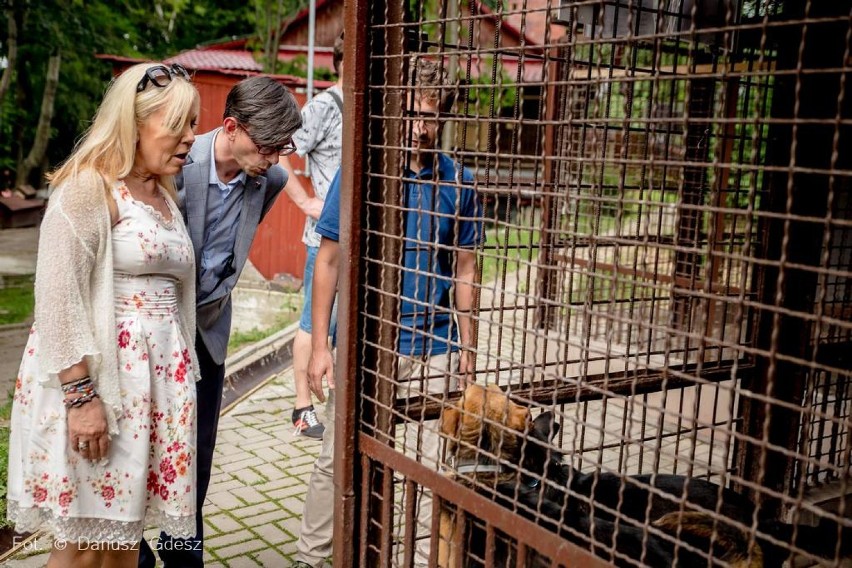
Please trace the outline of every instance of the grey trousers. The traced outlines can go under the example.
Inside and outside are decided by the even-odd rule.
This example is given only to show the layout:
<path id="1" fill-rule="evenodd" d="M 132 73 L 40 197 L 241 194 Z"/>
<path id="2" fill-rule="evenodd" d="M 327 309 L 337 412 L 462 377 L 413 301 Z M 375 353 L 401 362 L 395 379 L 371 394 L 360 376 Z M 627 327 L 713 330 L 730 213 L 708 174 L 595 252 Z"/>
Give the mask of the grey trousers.
<path id="1" fill-rule="evenodd" d="M 323 434 L 321 451 L 315 462 L 308 486 L 297 545 L 297 553 L 294 560 L 303 562 L 313 567 L 319 567 L 332 553 L 334 502 L 334 488 L 333 473 L 335 420 L 334 411 L 335 391 L 330 389 L 327 396 L 325 429 Z"/>
<path id="2" fill-rule="evenodd" d="M 295 559 L 318 568 L 332 553 L 334 498 L 333 464 L 334 456 L 334 390 L 330 390 L 326 405 L 326 427 L 324 431 L 321 449 L 309 481 Z M 404 359 L 399 362 L 400 396 L 413 397 L 425 393 L 443 393 L 446 387 L 451 391 L 456 389 L 456 378 L 450 375 L 458 369 L 458 353 L 453 353 L 418 359 Z M 404 453 L 436 471 L 440 464 L 440 447 L 439 424 L 436 420 L 423 423 L 407 423 L 404 428 Z M 431 492 L 421 488 L 418 493 L 417 540 L 415 559 L 415 566 L 427 566 L 429 557 L 432 510 Z"/>

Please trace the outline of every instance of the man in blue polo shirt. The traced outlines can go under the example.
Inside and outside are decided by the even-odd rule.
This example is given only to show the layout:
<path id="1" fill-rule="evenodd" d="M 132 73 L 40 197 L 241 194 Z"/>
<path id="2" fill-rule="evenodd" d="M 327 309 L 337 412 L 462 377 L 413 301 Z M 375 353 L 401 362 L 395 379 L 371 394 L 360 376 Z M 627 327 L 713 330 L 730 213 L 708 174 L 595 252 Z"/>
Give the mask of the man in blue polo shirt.
<path id="1" fill-rule="evenodd" d="M 435 148 L 440 136 L 439 111 L 447 111 L 452 104 L 454 92 L 447 84 L 440 66 L 421 58 L 413 63 L 415 95 L 409 100 L 411 147 L 404 175 L 406 181 L 403 195 L 404 227 L 399 345 L 399 365 L 400 395 L 414 397 L 426 392 L 441 393 L 458 389 L 458 376 L 473 379 L 471 308 L 473 304 L 476 248 L 484 239 L 481 205 L 473 188 L 473 175 Z M 316 230 L 322 237 L 316 260 L 313 285 L 312 354 L 307 373 L 311 389 L 320 400 L 324 400 L 322 378 L 326 378 L 329 388 L 327 428 L 324 433 L 322 449 L 310 480 L 294 567 L 320 566 L 331 553 L 333 512 L 333 421 L 334 387 L 333 358 L 325 339 L 338 282 L 340 171 L 331 184 Z M 408 424 L 405 433 L 405 452 L 437 470 L 439 459 L 439 438 L 437 425 Z M 428 566 L 431 519 L 431 495 L 422 492 L 419 501 L 416 566 Z"/>

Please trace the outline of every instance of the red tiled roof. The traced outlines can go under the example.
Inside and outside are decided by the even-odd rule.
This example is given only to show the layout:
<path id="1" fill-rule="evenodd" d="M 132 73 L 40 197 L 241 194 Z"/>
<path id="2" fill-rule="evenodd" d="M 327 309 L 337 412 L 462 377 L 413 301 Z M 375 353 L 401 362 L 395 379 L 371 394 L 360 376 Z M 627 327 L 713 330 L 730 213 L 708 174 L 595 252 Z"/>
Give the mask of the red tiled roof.
<path id="1" fill-rule="evenodd" d="M 255 61 L 250 51 L 225 50 L 210 50 L 191 50 L 176 55 L 165 60 L 168 63 L 178 63 L 189 69 L 201 70 L 224 69 L 252 71 L 262 72 L 262 65 Z"/>
<path id="2" fill-rule="evenodd" d="M 272 77 L 293 88 L 304 88 L 306 84 L 305 78 L 290 75 L 278 74 L 263 74 L 260 65 L 253 69 L 247 68 L 249 59 L 253 61 L 252 52 L 244 51 L 232 51 L 222 50 L 237 57 L 235 61 L 243 63 L 243 68 L 228 68 L 212 66 L 196 66 L 196 62 L 204 65 L 204 61 L 197 61 L 195 50 L 164 60 L 169 63 L 179 62 L 191 71 L 202 71 L 222 75 L 242 78 L 261 74 Z M 96 58 L 114 63 L 117 69 L 123 69 L 137 63 L 145 62 L 150 60 L 107 54 L 96 54 Z M 334 81 L 314 80 L 314 89 L 324 89 L 330 87 Z M 189 57 L 178 58 L 189 54 Z"/>
<path id="3" fill-rule="evenodd" d="M 224 41 L 215 41 L 195 46 L 197 50 L 225 50 L 244 49 L 251 36 L 242 36 L 240 37 L 232 37 L 232 39 Z"/>
<path id="4" fill-rule="evenodd" d="M 166 63 L 178 63 L 189 69 L 202 70 L 233 70 L 262 72 L 262 65 L 256 61 L 251 51 L 240 49 L 221 50 L 207 49 L 197 49 L 186 51 L 166 59 Z M 291 61 L 298 56 L 307 57 L 308 52 L 306 47 L 300 46 L 282 46 L 279 51 L 279 60 L 284 62 Z M 333 69 L 333 57 L 331 48 L 317 48 L 314 53 L 314 66 Z"/>
<path id="5" fill-rule="evenodd" d="M 230 51 L 220 51 L 189 51 L 175 56 L 166 60 L 167 63 L 179 63 L 191 70 L 205 70 L 225 72 L 230 71 L 240 71 L 261 72 L 262 68 L 260 64 L 254 61 L 251 52 L 234 50 Z M 539 59 L 528 58 L 524 60 L 522 77 L 524 82 L 537 82 L 542 80 L 542 63 Z M 477 55 L 472 55 L 471 76 L 476 77 L 483 73 L 490 77 L 491 71 L 491 58 L 480 59 Z M 504 70 L 513 81 L 517 76 L 517 66 L 519 62 L 517 57 L 507 55 L 500 58 Z M 332 69 L 332 54 L 318 51 L 315 55 L 315 66 Z M 295 55 L 304 54 L 304 51 L 294 50 L 289 50 L 280 54 L 280 60 L 285 61 L 291 60 Z M 466 69 L 466 57 L 461 57 L 460 66 L 462 70 Z M 212 53 L 211 57 L 204 56 Z"/>

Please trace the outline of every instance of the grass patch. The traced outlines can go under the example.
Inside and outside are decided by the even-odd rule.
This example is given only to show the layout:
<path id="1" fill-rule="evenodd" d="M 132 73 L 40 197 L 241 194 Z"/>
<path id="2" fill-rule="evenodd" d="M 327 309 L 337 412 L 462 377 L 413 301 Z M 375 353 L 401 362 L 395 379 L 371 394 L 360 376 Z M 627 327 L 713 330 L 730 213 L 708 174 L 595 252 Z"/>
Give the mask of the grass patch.
<path id="1" fill-rule="evenodd" d="M 268 327 L 262 328 L 255 327 L 247 331 L 236 331 L 231 334 L 228 345 L 228 352 L 233 353 L 246 345 L 258 342 L 270 336 L 298 320 L 300 315 L 301 301 L 301 295 L 294 294 L 283 303 L 283 311 L 276 318 L 273 324 Z"/>
<path id="2" fill-rule="evenodd" d="M 34 307 L 34 295 L 33 284 L 34 280 L 32 276 L 2 276 L 0 280 L 0 325 L 25 322 L 32 315 Z"/>
<path id="3" fill-rule="evenodd" d="M 254 328 L 248 331 L 238 331 L 231 334 L 228 346 L 228 352 L 231 353 L 235 352 L 246 345 L 260 341 L 270 336 L 281 328 L 273 326 L 272 328 L 262 329 Z"/>
<path id="4" fill-rule="evenodd" d="M 12 396 L 9 392 L 4 403 L 0 408 L 0 528 L 5 528 L 12 525 L 6 520 L 7 502 L 7 478 L 9 447 L 9 438 L 10 430 L 9 426 L 12 407 Z"/>
<path id="5" fill-rule="evenodd" d="M 540 233 L 529 228 L 506 227 L 494 227 L 486 230 L 486 244 L 480 252 L 480 261 L 482 265 L 482 283 L 488 283 L 505 273 L 511 273 L 518 270 L 525 263 L 535 262 L 537 258 Z"/>

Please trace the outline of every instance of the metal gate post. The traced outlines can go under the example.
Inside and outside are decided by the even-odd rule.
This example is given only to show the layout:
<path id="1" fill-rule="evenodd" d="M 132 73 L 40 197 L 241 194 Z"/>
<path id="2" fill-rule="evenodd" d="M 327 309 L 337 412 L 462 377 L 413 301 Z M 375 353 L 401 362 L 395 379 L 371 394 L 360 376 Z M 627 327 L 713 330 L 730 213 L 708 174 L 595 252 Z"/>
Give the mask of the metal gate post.
<path id="1" fill-rule="evenodd" d="M 823 223 L 812 221 L 827 216 L 827 199 L 834 139 L 826 130 L 834 131 L 834 125 L 806 123 L 806 119 L 835 119 L 839 111 L 840 81 L 837 73 L 813 73 L 818 69 L 843 68 L 848 22 L 836 18 L 849 14 L 850 2 L 808 2 L 804 0 L 788 0 L 783 19 L 796 22 L 788 27 L 779 27 L 776 85 L 773 94 L 767 164 L 785 168 L 766 174 L 767 194 L 760 210 L 780 214 L 774 218 L 761 217 L 765 246 L 762 256 L 772 262 L 764 268 L 758 295 L 761 306 L 756 331 L 756 344 L 760 351 L 754 383 L 747 385 L 754 393 L 799 406 L 810 374 L 808 365 L 790 360 L 807 361 L 810 357 L 813 342 L 811 321 L 800 316 L 814 312 L 818 278 L 815 268 L 819 266 L 825 228 Z M 737 445 L 736 462 L 741 476 L 783 494 L 791 494 L 795 483 L 796 462 L 794 456 L 768 447 L 772 445 L 796 452 L 801 412 L 750 397 L 742 398 L 743 428 L 747 441 Z M 801 25 L 799 20 L 831 16 L 834 21 Z M 742 487 L 757 501 L 764 500 L 765 494 Z M 778 513 L 778 503 L 764 504 L 765 512 Z M 843 116 L 849 118 L 849 97 L 845 97 Z"/>
<path id="2" fill-rule="evenodd" d="M 395 290 L 399 287 L 400 274 L 397 266 L 401 257 L 401 216 L 396 209 L 376 206 L 382 203 L 401 203 L 402 186 L 399 174 L 402 170 L 399 147 L 403 138 L 404 73 L 406 52 L 403 2 L 392 0 L 388 2 L 371 2 L 364 8 L 366 16 L 358 22 L 363 30 L 370 29 L 368 73 L 356 68 L 353 73 L 365 79 L 366 105 L 361 115 L 369 131 L 365 139 L 371 148 L 362 201 L 358 204 L 366 213 L 360 221 L 361 230 L 369 229 L 363 243 L 372 262 L 365 260 L 361 279 L 364 304 L 380 317 L 364 318 L 361 340 L 369 339 L 380 348 L 363 349 L 357 383 L 361 389 L 359 418 L 362 428 L 385 443 L 393 443 L 395 426 L 392 411 L 396 399 L 397 329 L 382 323 L 395 320 L 398 307 Z M 390 566 L 392 561 L 393 487 L 392 471 L 386 465 L 370 459 L 355 459 L 364 466 L 358 475 L 364 476 L 360 498 L 355 501 L 355 507 L 368 512 L 366 518 L 381 519 L 380 524 L 370 523 L 362 527 L 364 548 L 358 551 L 358 566 Z M 374 262 L 382 259 L 395 259 L 390 263 Z"/>
<path id="3" fill-rule="evenodd" d="M 355 69 L 369 69 L 367 27 L 369 0 L 354 0 L 344 11 L 345 50 L 343 63 L 347 70 L 343 86 L 345 104 L 343 109 L 344 129 L 352 135 L 343 137 L 342 170 L 351 174 L 342 177 L 341 212 L 341 264 L 338 300 L 339 308 L 336 397 L 335 402 L 335 433 L 334 478 L 335 486 L 333 556 L 337 565 L 354 567 L 359 541 L 350 535 L 359 534 L 358 525 L 360 519 L 357 492 L 361 479 L 357 449 L 358 419 L 356 402 L 359 398 L 362 370 L 358 355 L 361 349 L 359 329 L 363 325 L 359 320 L 359 283 L 363 268 L 360 262 L 362 247 L 361 221 L 363 216 L 362 199 L 368 183 L 365 173 L 368 131 L 366 122 L 368 103 L 365 96 L 368 78 L 366 73 L 357 73 Z"/>

